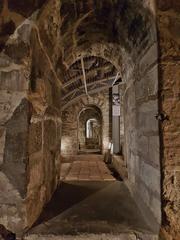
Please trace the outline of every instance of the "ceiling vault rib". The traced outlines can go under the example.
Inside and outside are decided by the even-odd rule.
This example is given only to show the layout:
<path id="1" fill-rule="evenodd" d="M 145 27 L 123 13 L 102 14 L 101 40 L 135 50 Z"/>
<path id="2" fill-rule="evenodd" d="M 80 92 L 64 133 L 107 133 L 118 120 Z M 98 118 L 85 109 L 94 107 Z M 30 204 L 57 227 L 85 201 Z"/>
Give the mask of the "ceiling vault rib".
<path id="1" fill-rule="evenodd" d="M 83 75 L 84 84 L 86 95 L 88 95 L 87 85 L 86 80 L 86 75 L 85 70 L 83 57 L 81 55 L 81 63 Z"/>
<path id="2" fill-rule="evenodd" d="M 62 88 L 66 88 L 67 87 L 76 81 L 77 81 L 78 77 L 82 82 L 81 78 L 82 80 L 82 76 L 77 75 L 77 76 L 72 77 L 69 81 L 64 83 L 62 87 Z M 109 67 L 110 65 L 111 64 L 106 64 L 106 66 L 97 67 L 89 70 L 88 73 L 86 70 L 86 78 L 87 80 L 87 75 L 90 75 L 88 74 L 94 71 L 97 71 L 101 69 L 105 69 Z M 76 70 L 72 69 L 69 71 L 76 71 L 80 72 L 81 70 L 80 69 Z"/>
<path id="3" fill-rule="evenodd" d="M 120 74 L 119 73 L 118 71 L 115 78 L 115 79 L 112 84 L 112 87 L 114 85 L 118 78 Z"/>
<path id="4" fill-rule="evenodd" d="M 112 76 L 110 77 L 104 78 L 93 82 L 87 83 L 86 86 L 90 86 L 94 85 L 98 83 L 101 83 L 115 79 L 116 76 Z M 63 96 L 65 97 L 61 98 L 64 100 L 65 99 L 70 95 L 76 91 L 78 90 L 76 89 L 74 89 L 74 90 L 70 92 Z M 81 90 L 83 89 L 81 88 L 85 88 L 83 86 L 78 89 Z M 110 88 L 112 86 L 110 86 L 107 84 Z"/>
<path id="5" fill-rule="evenodd" d="M 78 90 L 77 90 L 73 92 L 71 96 L 71 99 L 73 99 Z"/>
<path id="6" fill-rule="evenodd" d="M 68 101 L 64 100 L 63 106 L 62 109 L 65 109 L 68 105 L 73 103 L 74 102 L 78 99 L 85 95 L 86 94 L 82 95 L 84 94 L 78 96 L 78 97 L 71 99 L 73 100 Z M 101 87 L 97 89 L 98 88 L 90 90 L 89 93 L 92 94 L 98 92 L 100 91 L 98 90 L 102 91 L 110 87 L 111 86 L 105 86 Z"/>

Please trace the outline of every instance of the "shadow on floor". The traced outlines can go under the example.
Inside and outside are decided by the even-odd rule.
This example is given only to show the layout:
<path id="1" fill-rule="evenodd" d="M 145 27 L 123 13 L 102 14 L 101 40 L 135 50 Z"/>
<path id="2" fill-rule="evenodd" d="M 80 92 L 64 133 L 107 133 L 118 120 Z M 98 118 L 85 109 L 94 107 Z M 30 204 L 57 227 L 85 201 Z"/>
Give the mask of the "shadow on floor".
<path id="1" fill-rule="evenodd" d="M 53 195 L 52 199 L 50 201 L 45 207 L 40 216 L 33 226 L 34 227 L 57 216 L 74 205 L 82 201 L 91 195 L 106 187 L 111 183 L 109 182 L 94 182 L 94 184 L 92 184 L 92 182 L 88 184 L 87 181 L 85 185 L 83 185 L 79 182 L 80 183 L 76 182 L 76 183 L 68 181 L 69 182 L 62 182 Z"/>
<path id="2" fill-rule="evenodd" d="M 95 181 L 74 181 L 72 182 L 63 182 L 54 194 L 52 199 L 42 213 L 39 219 L 28 234 L 53 235 L 60 236 L 86 234 L 114 234 L 138 232 L 151 234 L 151 230 L 145 222 L 140 212 L 131 196 L 129 191 L 123 182 L 117 181 L 99 181 L 101 182 Z"/>
<path id="3" fill-rule="evenodd" d="M 111 163 L 107 163 L 106 165 L 111 172 L 111 175 L 118 181 L 123 181 L 123 180 L 120 175 Z"/>

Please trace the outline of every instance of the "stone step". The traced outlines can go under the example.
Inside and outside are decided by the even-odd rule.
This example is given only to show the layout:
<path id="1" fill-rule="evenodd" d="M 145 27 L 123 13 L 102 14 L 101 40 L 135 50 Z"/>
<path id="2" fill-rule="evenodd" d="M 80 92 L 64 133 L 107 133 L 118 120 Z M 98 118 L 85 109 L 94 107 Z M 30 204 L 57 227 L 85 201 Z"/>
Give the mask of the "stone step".
<path id="1" fill-rule="evenodd" d="M 103 161 L 104 156 L 100 154 L 87 154 L 89 155 L 85 154 L 82 154 L 74 156 L 73 161 L 92 161 L 90 162 L 94 161 L 98 161 L 97 160 Z"/>
<path id="2" fill-rule="evenodd" d="M 158 235 L 139 233 L 121 233 L 117 235 L 108 234 L 102 233 L 104 234 L 88 234 L 70 235 L 63 235 L 59 236 L 51 234 L 50 235 L 32 234 L 28 235 L 28 234 L 24 236 L 23 240 L 158 240 Z"/>

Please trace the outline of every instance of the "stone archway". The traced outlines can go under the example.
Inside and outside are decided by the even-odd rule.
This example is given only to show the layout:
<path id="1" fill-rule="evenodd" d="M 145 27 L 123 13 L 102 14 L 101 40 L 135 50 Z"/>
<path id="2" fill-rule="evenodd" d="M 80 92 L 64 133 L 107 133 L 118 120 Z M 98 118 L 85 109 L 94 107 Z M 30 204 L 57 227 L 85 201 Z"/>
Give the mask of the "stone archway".
<path id="1" fill-rule="evenodd" d="M 100 55 L 114 64 L 121 73 L 123 81 L 126 85 L 123 95 L 125 112 L 125 154 L 128 164 L 129 179 L 136 200 L 138 195 L 142 201 L 146 203 L 160 223 L 160 170 L 158 154 L 158 147 L 155 157 L 150 154 L 149 158 L 146 158 L 149 154 L 154 142 L 158 142 L 158 125 L 154 117 L 158 110 L 157 99 L 157 52 L 156 34 L 154 20 L 152 13 L 148 7 L 139 0 L 134 5 L 134 1 L 128 0 L 129 1 L 115 2 L 108 1 L 103 5 L 99 2 L 96 7 L 96 11 L 92 11 L 92 7 L 91 1 L 86 4 L 82 1 L 78 1 L 75 5 L 70 1 L 63 1 L 58 5 L 58 1 L 49 1 L 43 8 L 39 15 L 33 16 L 35 20 L 27 20 L 16 32 L 15 37 L 20 38 L 22 34 L 28 35 L 24 30 L 29 24 L 28 39 L 22 36 L 22 40 L 18 47 L 25 46 L 22 56 L 18 56 L 16 61 L 20 61 L 22 57 L 22 61 L 29 70 L 29 78 L 22 81 L 26 83 L 23 94 L 28 100 L 32 104 L 32 108 L 28 106 L 28 114 L 32 113 L 29 124 L 25 127 L 31 131 L 28 133 L 30 138 L 32 133 L 33 137 L 42 140 L 38 145 L 34 146 L 34 141 L 29 141 L 28 160 L 23 168 L 28 170 L 27 186 L 28 192 L 27 198 L 26 214 L 27 218 L 26 225 L 30 226 L 39 214 L 44 204 L 48 201 L 57 185 L 57 177 L 48 159 L 56 160 L 56 152 L 59 153 L 58 147 L 60 130 L 61 89 L 61 83 L 60 79 L 65 80 L 65 72 L 68 65 L 67 62 L 76 60 L 77 53 L 86 56 L 87 51 L 91 55 Z M 46 148 L 46 140 L 49 141 L 42 133 L 44 128 L 48 131 L 51 131 L 52 126 L 57 126 L 56 132 L 52 131 L 54 135 L 53 140 L 58 139 L 53 145 Z M 13 37 L 7 44 L 4 54 L 14 62 L 13 44 L 17 45 L 18 41 L 13 41 Z M 40 194 L 42 200 L 39 206 L 34 205 L 31 199 L 38 196 L 36 193 Z M 34 178 L 36 175 L 39 168 L 44 169 L 42 178 Z M 48 170 L 52 168 L 52 180 L 48 180 Z M 106 13 L 112 21 L 107 22 L 107 16 L 103 19 L 103 13 Z M 109 142 L 109 137 L 107 136 L 105 145 L 107 146 Z M 5 90 L 8 90 L 9 85 L 5 84 Z M 36 152 L 36 147 L 40 145 L 40 149 Z M 148 143 L 143 147 L 142 141 Z M 26 64 L 27 57 L 30 65 Z M 47 117 L 46 113 L 46 109 L 49 109 Z M 99 45 L 104 46 L 98 50 Z M 42 160 L 37 163 L 37 158 Z M 72 14 L 68 14 L 71 8 Z M 104 131 L 108 131 L 106 125 Z M 153 182 L 151 182 L 151 176 L 153 176 Z M 93 28 L 95 24 L 98 28 Z M 34 23 L 37 19 L 37 25 Z M 38 131 L 34 130 L 38 127 Z M 34 183 L 34 179 L 38 181 Z"/>
<path id="2" fill-rule="evenodd" d="M 96 106 L 90 105 L 92 106 L 87 106 L 86 108 L 82 109 L 80 113 L 79 112 L 78 123 L 78 152 L 81 153 L 101 153 L 102 151 L 102 117 L 100 109 L 99 110 Z"/>
<path id="3" fill-rule="evenodd" d="M 3 187 L 5 181 L 9 189 L 13 189 L 9 197 L 17 199 L 15 224 L 11 212 L 11 204 L 6 197 L 6 193 L 2 194 L 3 203 L 2 220 L 10 228 L 18 231 L 31 226 L 38 216 L 43 206 L 50 198 L 57 184 L 57 177 L 52 170 L 52 180 L 48 181 L 48 170 L 51 166 L 48 161 L 43 161 L 44 140 L 43 129 L 49 131 L 56 126 L 56 136 L 57 142 L 47 149 L 50 158 L 56 159 L 56 149 L 58 156 L 59 150 L 57 146 L 60 142 L 60 136 L 61 80 L 66 70 L 81 56 L 99 56 L 112 62 L 121 73 L 125 86 L 123 93 L 125 133 L 125 154 L 128 164 L 129 180 L 133 194 L 138 203 L 144 201 L 160 224 L 161 218 L 160 179 L 161 163 L 164 177 L 163 188 L 165 193 L 163 205 L 166 215 L 167 231 L 176 236 L 177 230 L 176 226 L 177 218 L 177 200 L 171 199 L 171 188 L 174 196 L 179 196 L 178 144 L 172 145 L 171 130 L 177 132 L 179 115 L 177 115 L 179 94 L 178 90 L 179 82 L 178 68 L 179 60 L 179 34 L 179 19 L 178 15 L 179 5 L 178 1 L 165 1 L 161 0 L 155 1 L 147 0 L 141 1 L 137 0 L 117 1 L 61 1 L 53 0 L 45 1 L 27 1 L 27 8 L 23 5 L 16 5 L 14 1 L 7 6 L 0 2 L 0 10 L 3 9 L 1 27 L 2 36 L 0 42 L 1 55 L 0 59 L 1 65 L 1 113 L 0 118 L 1 156 L 2 174 L 1 183 Z M 15 182 L 9 181 L 11 177 L 7 172 L 9 159 L 15 164 L 18 158 L 22 178 L 14 189 Z M 162 111 L 166 111 L 171 117 L 171 121 L 166 125 L 161 123 L 162 135 L 161 147 L 159 143 L 159 134 L 158 121 L 153 117 L 159 113 L 159 103 Z M 18 113 L 24 109 L 25 123 L 24 127 L 19 133 L 14 126 L 14 118 L 18 119 Z M 13 154 L 8 158 L 13 142 L 8 142 L 13 131 L 16 145 L 13 147 L 23 148 L 19 158 Z M 36 184 L 33 180 L 40 168 L 44 170 L 45 176 L 41 178 L 36 178 Z M 30 140 L 25 144 L 17 144 L 23 133 Z M 46 4 L 28 20 L 24 19 L 41 7 L 44 2 Z M 25 21 L 15 32 L 11 38 L 8 37 L 21 22 Z M 40 205 L 35 206 L 36 198 L 41 199 Z M 21 183 L 26 191 L 21 196 Z M 158 40 L 156 32 L 156 22 L 159 33 Z M 173 134 L 174 139 L 178 142 L 177 134 Z M 6 21 L 4 13 L 10 13 Z M 170 102 L 171 96 L 173 100 L 173 108 Z M 163 154 L 159 156 L 160 146 Z M 160 48 L 158 59 L 158 44 Z M 177 76 L 172 75 L 176 70 Z M 169 230 L 170 226 L 174 230 Z"/>

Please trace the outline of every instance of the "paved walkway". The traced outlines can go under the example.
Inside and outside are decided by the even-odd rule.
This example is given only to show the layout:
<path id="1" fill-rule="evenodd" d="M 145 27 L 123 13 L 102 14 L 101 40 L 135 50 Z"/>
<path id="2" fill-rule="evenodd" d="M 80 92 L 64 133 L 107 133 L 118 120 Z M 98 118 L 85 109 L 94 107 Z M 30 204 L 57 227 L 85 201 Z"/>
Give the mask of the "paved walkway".
<path id="1" fill-rule="evenodd" d="M 154 235 L 146 224 L 141 215 L 127 188 L 123 182 L 118 181 L 113 177 L 100 156 L 80 156 L 72 165 L 71 169 L 64 182 L 61 183 L 50 202 L 45 208 L 36 224 L 27 234 L 24 239 L 27 240 L 135 240 L 140 239 L 157 240 L 156 236 Z"/>
<path id="2" fill-rule="evenodd" d="M 87 155 L 83 155 L 79 161 L 78 160 L 73 162 L 69 172 L 66 178 L 65 177 L 65 181 L 115 181 L 115 179 L 112 175 L 112 174 L 103 161 L 101 156 L 99 155 L 95 155 L 92 157 Z"/>

